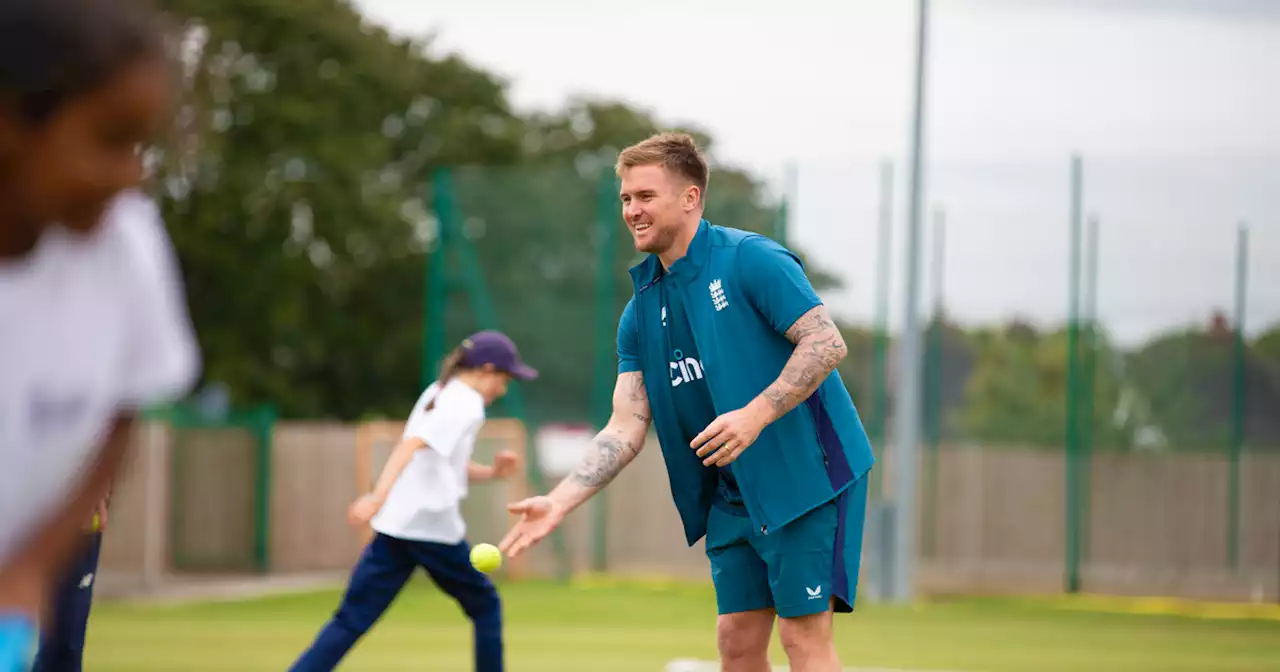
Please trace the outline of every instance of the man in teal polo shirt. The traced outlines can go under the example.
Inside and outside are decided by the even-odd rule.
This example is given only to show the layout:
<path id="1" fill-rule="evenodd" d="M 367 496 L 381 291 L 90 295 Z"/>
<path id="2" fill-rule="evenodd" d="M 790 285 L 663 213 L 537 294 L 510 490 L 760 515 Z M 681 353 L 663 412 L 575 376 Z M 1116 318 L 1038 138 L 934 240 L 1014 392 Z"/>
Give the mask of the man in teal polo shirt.
<path id="1" fill-rule="evenodd" d="M 546 536 L 566 515 L 610 482 L 639 452 L 652 423 L 661 446 L 674 501 L 690 545 L 705 537 L 718 603 L 718 643 L 724 670 L 750 672 L 768 669 L 767 649 L 775 618 L 792 669 L 798 672 L 835 672 L 841 668 L 832 640 L 831 613 L 852 611 L 856 591 L 868 473 L 873 462 L 866 433 L 835 367 L 846 354 L 846 345 L 792 252 L 763 236 L 709 224 L 702 217 L 708 166 L 690 136 L 664 133 L 622 151 L 618 162 L 624 218 L 638 248 L 650 256 L 631 270 L 635 291 L 621 318 L 618 331 L 619 374 L 610 422 L 596 437 L 584 463 L 550 493 L 509 505 L 521 518 L 499 546 L 513 557 Z"/>

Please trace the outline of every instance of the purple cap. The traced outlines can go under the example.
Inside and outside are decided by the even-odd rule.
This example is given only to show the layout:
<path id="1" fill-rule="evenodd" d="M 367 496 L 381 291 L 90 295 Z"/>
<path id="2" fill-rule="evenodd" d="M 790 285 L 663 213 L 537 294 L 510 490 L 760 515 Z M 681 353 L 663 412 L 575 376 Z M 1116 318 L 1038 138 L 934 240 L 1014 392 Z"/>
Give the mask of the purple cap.
<path id="1" fill-rule="evenodd" d="M 538 378 L 538 371 L 520 361 L 518 350 L 510 338 L 498 331 L 487 330 L 478 332 L 463 340 L 461 346 L 463 350 L 461 364 L 468 368 L 478 368 L 490 363 L 496 370 L 507 373 L 520 380 L 532 380 Z"/>

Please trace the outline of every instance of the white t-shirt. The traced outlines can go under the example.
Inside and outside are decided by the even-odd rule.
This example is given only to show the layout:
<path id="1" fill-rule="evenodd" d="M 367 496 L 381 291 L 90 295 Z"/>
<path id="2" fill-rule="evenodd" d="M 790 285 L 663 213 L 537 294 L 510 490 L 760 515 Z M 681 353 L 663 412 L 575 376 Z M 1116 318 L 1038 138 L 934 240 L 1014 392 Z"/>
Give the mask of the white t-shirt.
<path id="1" fill-rule="evenodd" d="M 183 395 L 198 375 L 200 362 L 174 254 L 156 205 L 138 192 L 127 192 L 115 198 L 98 229 L 86 237 L 57 228 L 46 232 L 30 255 L 17 260 L 0 260 L 0 564 L 67 498 L 104 441 L 115 415 Z"/>
<path id="2" fill-rule="evenodd" d="M 485 405 L 482 395 L 466 384 L 455 379 L 442 386 L 435 382 L 421 394 L 407 422 L 402 438 L 417 437 L 427 445 L 416 451 L 391 489 L 382 507 L 371 521 L 373 530 L 396 538 L 452 544 L 461 543 L 467 533 L 459 505 L 468 492 L 467 468 L 472 456 L 477 435 L 485 419 Z M 427 404 L 434 396 L 437 400 L 432 410 L 426 411 Z"/>

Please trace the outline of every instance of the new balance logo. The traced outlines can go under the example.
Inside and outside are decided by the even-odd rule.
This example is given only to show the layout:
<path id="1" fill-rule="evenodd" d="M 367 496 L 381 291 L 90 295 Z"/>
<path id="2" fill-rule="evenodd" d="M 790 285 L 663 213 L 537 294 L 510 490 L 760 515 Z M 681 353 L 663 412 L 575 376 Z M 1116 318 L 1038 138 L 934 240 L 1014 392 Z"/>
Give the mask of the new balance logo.
<path id="1" fill-rule="evenodd" d="M 806 587 L 806 591 L 810 600 L 822 599 L 822 589 L 821 584 L 817 586 L 812 588 Z"/>
<path id="2" fill-rule="evenodd" d="M 85 589 L 89 588 L 92 584 L 95 576 L 94 573 L 89 573 L 83 576 L 79 584 L 79 589 Z"/>
<path id="3" fill-rule="evenodd" d="M 710 294 L 715 310 L 720 311 L 727 307 L 727 300 L 722 285 L 721 279 L 715 279 L 709 285 Z"/>

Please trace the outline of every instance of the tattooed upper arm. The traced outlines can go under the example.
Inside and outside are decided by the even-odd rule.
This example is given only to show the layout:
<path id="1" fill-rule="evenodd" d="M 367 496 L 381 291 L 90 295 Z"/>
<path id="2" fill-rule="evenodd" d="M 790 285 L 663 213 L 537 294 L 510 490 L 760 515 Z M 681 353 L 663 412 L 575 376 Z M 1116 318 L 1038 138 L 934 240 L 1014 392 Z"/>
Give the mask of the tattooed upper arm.
<path id="1" fill-rule="evenodd" d="M 622 373 L 618 377 L 613 398 L 613 415 L 611 419 L 611 424 L 618 422 L 638 421 L 644 423 L 646 431 L 650 420 L 650 407 L 642 373 L 638 371 Z"/>
<path id="2" fill-rule="evenodd" d="M 818 305 L 808 311 L 795 321 L 785 334 L 786 338 L 795 345 L 808 338 L 817 337 L 833 338 L 843 344 L 843 339 L 824 305 Z"/>
<path id="3" fill-rule="evenodd" d="M 778 379 L 760 394 L 771 405 L 775 417 L 781 417 L 810 395 L 835 368 L 848 352 L 842 336 L 823 305 L 811 309 L 799 318 L 787 331 L 785 335 L 796 347 Z"/>

